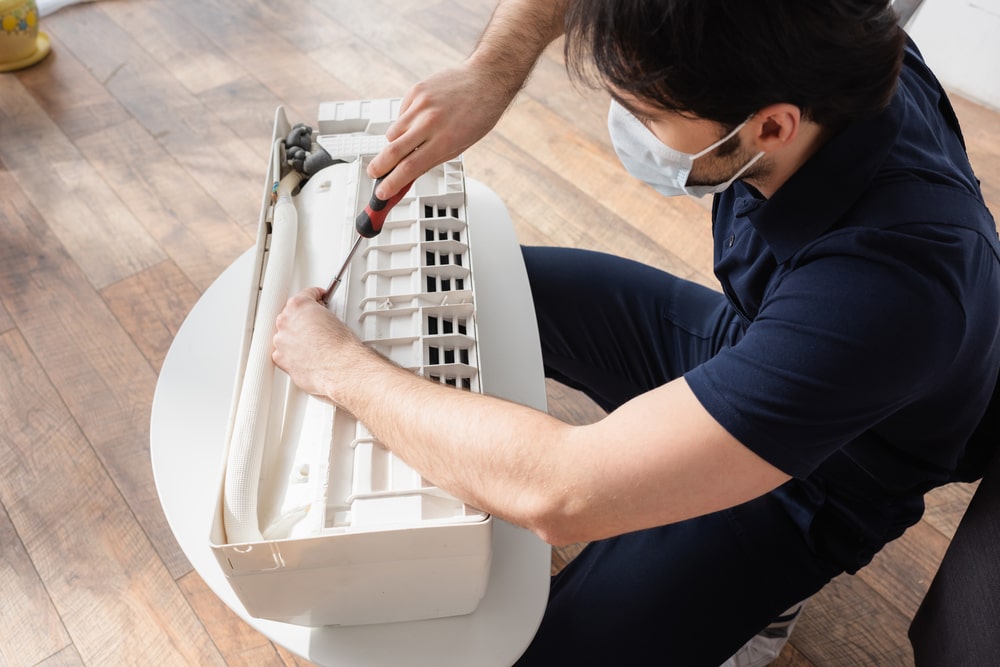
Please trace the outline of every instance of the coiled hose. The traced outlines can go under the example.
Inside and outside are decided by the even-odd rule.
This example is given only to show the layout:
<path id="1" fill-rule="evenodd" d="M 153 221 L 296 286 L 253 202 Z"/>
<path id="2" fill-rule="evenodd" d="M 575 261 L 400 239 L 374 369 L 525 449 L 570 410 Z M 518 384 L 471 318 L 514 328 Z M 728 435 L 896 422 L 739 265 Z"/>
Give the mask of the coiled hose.
<path id="1" fill-rule="evenodd" d="M 288 300 L 296 248 L 298 216 L 290 194 L 302 179 L 301 174 L 293 171 L 279 181 L 272 219 L 272 227 L 269 254 L 258 303 L 244 377 L 241 387 L 229 449 L 224 486 L 224 525 L 228 543 L 254 542 L 263 540 L 258 518 L 257 502 L 269 407 L 276 368 L 271 358 L 272 342 L 276 327 L 274 322 Z M 276 143 L 275 150 L 281 150 Z"/>

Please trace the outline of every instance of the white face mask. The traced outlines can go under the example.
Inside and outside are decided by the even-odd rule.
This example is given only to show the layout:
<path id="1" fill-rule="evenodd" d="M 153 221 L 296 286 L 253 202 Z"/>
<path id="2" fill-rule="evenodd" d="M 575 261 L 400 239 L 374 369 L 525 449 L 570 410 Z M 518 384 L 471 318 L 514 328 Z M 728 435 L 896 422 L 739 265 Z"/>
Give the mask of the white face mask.
<path id="1" fill-rule="evenodd" d="M 629 111 L 613 100 L 610 107 L 608 118 L 609 133 L 616 152 L 628 172 L 635 177 L 647 183 L 666 196 L 686 194 L 695 198 L 724 191 L 764 155 L 761 151 L 727 181 L 716 185 L 686 185 L 695 160 L 714 150 L 735 135 L 748 122 L 749 118 L 724 137 L 698 153 L 690 154 L 675 150 L 666 145 Z"/>

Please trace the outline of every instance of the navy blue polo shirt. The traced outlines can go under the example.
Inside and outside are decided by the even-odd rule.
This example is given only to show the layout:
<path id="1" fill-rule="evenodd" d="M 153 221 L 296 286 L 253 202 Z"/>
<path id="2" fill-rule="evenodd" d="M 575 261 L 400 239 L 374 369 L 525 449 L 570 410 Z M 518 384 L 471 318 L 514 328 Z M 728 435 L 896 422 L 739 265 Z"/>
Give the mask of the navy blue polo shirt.
<path id="1" fill-rule="evenodd" d="M 1000 370 L 1000 264 L 996 229 L 969 164 L 958 126 L 944 93 L 911 44 L 896 94 L 884 113 L 839 132 L 768 200 L 740 180 L 714 200 L 715 273 L 745 326 L 741 340 L 685 376 L 697 399 L 734 437 L 763 458 L 796 479 L 777 493 L 808 532 L 825 522 L 842 544 L 834 547 L 850 571 L 920 518 L 924 491 L 954 478 L 966 443 L 986 408 Z"/>

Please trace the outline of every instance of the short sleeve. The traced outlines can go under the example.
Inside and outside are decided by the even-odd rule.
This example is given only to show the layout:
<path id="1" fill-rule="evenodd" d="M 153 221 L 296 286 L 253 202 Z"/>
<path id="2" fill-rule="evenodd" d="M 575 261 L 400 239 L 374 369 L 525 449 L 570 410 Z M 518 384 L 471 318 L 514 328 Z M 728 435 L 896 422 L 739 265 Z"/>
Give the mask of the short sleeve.
<path id="1" fill-rule="evenodd" d="M 807 477 L 825 458 L 928 390 L 954 357 L 966 326 L 956 287 L 963 278 L 948 274 L 948 250 L 933 254 L 933 241 L 882 230 L 851 231 L 849 240 L 834 233 L 776 274 L 742 340 L 685 375 L 687 383 L 708 412 L 739 441 L 776 467 L 795 477 Z M 898 257 L 932 257 L 927 266 Z"/>

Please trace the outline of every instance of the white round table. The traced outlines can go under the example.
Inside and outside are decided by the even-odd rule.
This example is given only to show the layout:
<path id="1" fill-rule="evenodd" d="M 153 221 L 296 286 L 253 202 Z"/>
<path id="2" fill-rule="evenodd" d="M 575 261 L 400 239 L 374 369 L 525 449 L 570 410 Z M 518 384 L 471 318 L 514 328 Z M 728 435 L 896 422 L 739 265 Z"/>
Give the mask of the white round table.
<path id="1" fill-rule="evenodd" d="M 158 495 L 169 524 L 185 555 L 210 588 L 236 613 L 271 640 L 320 665 L 419 666 L 438 667 L 456 665 L 480 667 L 510 665 L 521 655 L 537 629 L 548 597 L 550 548 L 533 534 L 494 518 L 493 553 L 488 590 L 475 612 L 465 616 L 411 622 L 347 627 L 304 627 L 250 617 L 230 587 L 209 546 L 210 528 L 221 488 L 226 436 L 254 251 L 250 250 L 234 262 L 206 291 L 189 314 L 172 343 L 160 373 L 152 407 L 150 434 L 151 461 Z M 492 191 L 471 179 L 467 185 L 472 260 L 475 274 L 481 374 L 485 392 L 543 410 L 546 406 L 544 379 L 533 308 L 521 254 L 506 208 Z"/>

